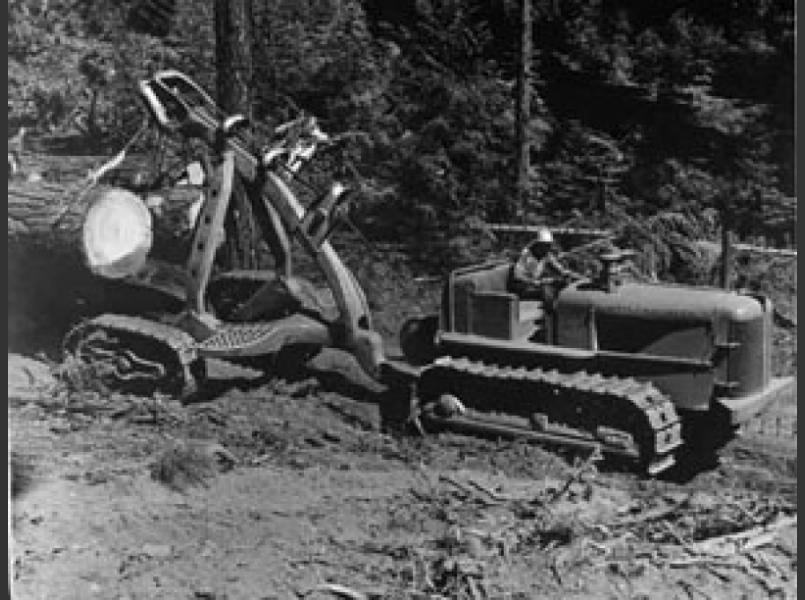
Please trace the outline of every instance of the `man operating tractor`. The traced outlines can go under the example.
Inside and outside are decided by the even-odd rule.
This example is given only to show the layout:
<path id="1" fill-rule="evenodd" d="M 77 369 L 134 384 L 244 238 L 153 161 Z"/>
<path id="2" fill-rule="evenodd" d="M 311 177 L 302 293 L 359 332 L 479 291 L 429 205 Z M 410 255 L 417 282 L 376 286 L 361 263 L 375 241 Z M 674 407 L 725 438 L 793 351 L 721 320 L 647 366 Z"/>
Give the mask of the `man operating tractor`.
<path id="1" fill-rule="evenodd" d="M 554 250 L 554 240 L 551 231 L 546 228 L 541 228 L 538 232 L 537 237 L 525 247 L 512 267 L 511 290 L 523 299 L 550 300 L 546 295 L 550 293 L 546 290 L 553 286 L 559 280 L 570 280 L 583 278 L 583 276 L 567 268 L 561 263 Z"/>

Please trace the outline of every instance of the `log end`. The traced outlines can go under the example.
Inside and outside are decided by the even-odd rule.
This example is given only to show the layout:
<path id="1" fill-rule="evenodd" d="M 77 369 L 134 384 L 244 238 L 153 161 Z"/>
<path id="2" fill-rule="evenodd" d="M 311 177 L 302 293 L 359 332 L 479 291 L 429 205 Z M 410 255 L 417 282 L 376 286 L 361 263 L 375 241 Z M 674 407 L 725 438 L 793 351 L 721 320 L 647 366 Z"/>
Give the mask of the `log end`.
<path id="1" fill-rule="evenodd" d="M 152 221 L 151 213 L 139 196 L 130 191 L 118 188 L 114 188 L 106 191 L 94 201 L 87 212 L 82 229 L 82 248 L 88 267 L 94 274 L 109 278 L 116 279 L 132 275 L 139 271 L 145 264 L 147 256 L 153 244 Z"/>

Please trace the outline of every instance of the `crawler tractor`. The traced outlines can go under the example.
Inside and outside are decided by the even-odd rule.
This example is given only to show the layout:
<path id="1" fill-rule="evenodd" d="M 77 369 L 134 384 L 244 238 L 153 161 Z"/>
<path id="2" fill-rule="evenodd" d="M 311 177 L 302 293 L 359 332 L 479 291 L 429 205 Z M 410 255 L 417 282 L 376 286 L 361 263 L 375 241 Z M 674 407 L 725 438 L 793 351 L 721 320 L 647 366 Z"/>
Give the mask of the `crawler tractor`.
<path id="1" fill-rule="evenodd" d="M 621 280 L 619 272 L 625 253 L 604 255 L 600 277 L 571 283 L 547 282 L 543 301 L 524 300 L 510 291 L 511 266 L 507 263 L 485 264 L 456 270 L 446 278 L 440 315 L 405 324 L 400 341 L 405 360 L 388 359 L 380 337 L 374 330 L 364 292 L 328 241 L 348 193 L 337 183 L 304 206 L 290 186 L 302 166 L 327 138 L 309 117 L 279 128 L 276 141 L 257 151 L 242 136 L 243 118 L 225 114 L 190 78 L 176 71 L 164 71 L 140 83 L 140 93 L 153 120 L 169 134 L 202 140 L 211 150 L 210 179 L 194 224 L 188 256 L 182 266 L 143 258 L 144 245 L 138 244 L 132 261 L 106 265 L 99 275 L 111 276 L 134 297 L 137 289 L 165 300 L 155 312 L 136 305 L 133 311 L 103 314 L 79 324 L 65 337 L 66 354 L 108 387 L 133 389 L 140 393 L 186 394 L 204 379 L 205 358 L 215 358 L 271 367 L 273 358 L 289 349 L 340 348 L 352 354 L 366 373 L 388 385 L 389 399 L 402 398 L 410 406 L 411 420 L 426 431 L 444 428 L 503 436 L 515 436 L 563 446 L 600 448 L 604 453 L 634 460 L 648 473 L 656 474 L 670 467 L 683 448 L 706 441 L 714 450 L 741 425 L 794 386 L 792 378 L 772 378 L 770 365 L 772 306 L 765 297 L 722 290 L 640 284 Z M 244 190 L 275 260 L 275 271 L 215 271 L 215 257 L 224 237 L 224 223 L 233 193 Z M 328 284 L 330 301 L 324 301 L 309 281 L 293 274 L 291 239 L 311 257 Z M 135 215 L 148 210 L 138 205 L 125 214 Z"/>
<path id="2" fill-rule="evenodd" d="M 401 342 L 406 364 L 387 363 L 387 377 L 409 389 L 413 418 L 424 430 L 448 429 L 505 437 L 521 437 L 560 446 L 597 447 L 605 453 L 635 461 L 651 475 L 668 469 L 683 450 L 711 455 L 743 425 L 781 395 L 792 393 L 793 379 L 771 377 L 772 302 L 760 295 L 677 285 L 639 283 L 622 278 L 625 262 L 633 253 L 618 251 L 603 254 L 600 277 L 573 282 L 545 280 L 543 300 L 524 300 L 510 290 L 511 265 L 507 263 L 482 264 L 456 270 L 446 279 L 440 315 L 408 322 L 402 329 Z"/>

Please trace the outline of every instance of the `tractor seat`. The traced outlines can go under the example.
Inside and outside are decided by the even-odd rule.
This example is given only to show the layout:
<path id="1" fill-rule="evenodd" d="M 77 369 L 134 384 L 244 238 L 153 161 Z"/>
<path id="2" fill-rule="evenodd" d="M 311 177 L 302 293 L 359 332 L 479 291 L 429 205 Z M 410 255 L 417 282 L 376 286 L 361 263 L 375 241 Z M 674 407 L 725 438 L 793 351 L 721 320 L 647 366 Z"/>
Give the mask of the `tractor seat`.
<path id="1" fill-rule="evenodd" d="M 544 328 L 544 319 L 545 315 L 544 304 L 541 300 L 529 300 L 519 299 L 517 315 L 517 322 L 514 332 L 514 339 L 531 339 L 536 335 L 540 335 Z"/>
<path id="2" fill-rule="evenodd" d="M 526 300 L 520 299 L 519 304 L 519 322 L 533 322 L 542 321 L 545 315 L 544 301 L 539 300 Z"/>

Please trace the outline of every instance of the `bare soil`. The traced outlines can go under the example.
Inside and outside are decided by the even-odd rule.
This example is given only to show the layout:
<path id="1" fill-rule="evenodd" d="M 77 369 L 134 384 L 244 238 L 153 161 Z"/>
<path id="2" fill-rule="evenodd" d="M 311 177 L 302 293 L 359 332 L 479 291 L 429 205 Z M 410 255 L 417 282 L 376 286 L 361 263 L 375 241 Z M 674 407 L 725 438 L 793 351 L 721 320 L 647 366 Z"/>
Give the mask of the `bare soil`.
<path id="1" fill-rule="evenodd" d="M 128 397 L 66 396 L 45 386 L 25 394 L 23 377 L 14 378 L 9 401 L 9 441 L 13 479 L 11 519 L 14 598 L 246 598 L 329 597 L 322 584 L 339 584 L 369 596 L 409 598 L 598 597 L 792 597 L 796 592 L 796 520 L 757 548 L 720 557 L 697 553 L 695 543 L 796 515 L 796 405 L 779 406 L 774 415 L 794 417 L 793 430 L 770 418 L 726 449 L 721 465 L 685 481 L 651 480 L 603 467 L 583 456 L 563 456 L 533 446 L 448 435 L 423 439 L 385 433 L 377 392 L 343 376 L 350 362 L 342 356 L 319 357 L 302 379 L 249 379 L 216 366 L 220 393 L 214 399 L 184 406 L 173 400 Z M 25 361 L 23 372 L 44 378 Z M 10 371 L 19 373 L 20 358 L 9 362 Z"/>

